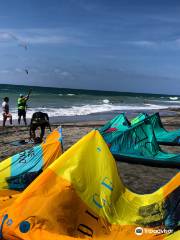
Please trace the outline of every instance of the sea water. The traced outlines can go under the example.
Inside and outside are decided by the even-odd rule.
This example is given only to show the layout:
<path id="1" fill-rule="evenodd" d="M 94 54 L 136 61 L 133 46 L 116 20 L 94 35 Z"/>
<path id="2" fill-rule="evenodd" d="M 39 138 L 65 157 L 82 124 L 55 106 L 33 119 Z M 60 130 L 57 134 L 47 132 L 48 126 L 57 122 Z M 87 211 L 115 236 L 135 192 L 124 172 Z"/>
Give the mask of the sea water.
<path id="1" fill-rule="evenodd" d="M 94 91 L 83 90 L 63 89 L 43 87 L 32 87 L 26 86 L 8 85 L 0 84 L 0 98 L 2 99 L 7 96 L 8 96 L 10 100 L 9 104 L 10 106 L 10 110 L 13 115 L 13 119 L 17 119 L 17 99 L 20 93 L 26 95 L 31 87 L 32 88 L 32 92 L 29 99 L 27 109 L 27 118 L 31 118 L 32 114 L 37 111 L 47 112 L 49 116 L 55 119 L 59 118 L 61 119 L 76 120 L 80 119 L 85 120 L 103 120 L 106 118 L 110 118 L 122 112 L 130 113 L 149 112 L 154 112 L 163 110 L 167 114 L 170 108 L 180 108 L 180 97 L 178 96 L 159 95 L 139 93 L 124 93 L 116 92 Z M 0 120 L 2 120 L 2 110 L 0 107 Z"/>

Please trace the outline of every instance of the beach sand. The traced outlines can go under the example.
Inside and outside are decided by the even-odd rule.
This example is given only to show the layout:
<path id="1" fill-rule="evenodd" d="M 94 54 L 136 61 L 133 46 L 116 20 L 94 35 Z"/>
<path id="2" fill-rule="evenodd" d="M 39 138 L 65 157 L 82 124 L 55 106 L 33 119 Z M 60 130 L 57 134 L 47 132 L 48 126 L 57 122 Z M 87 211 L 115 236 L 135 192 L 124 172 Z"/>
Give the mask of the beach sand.
<path id="1" fill-rule="evenodd" d="M 151 193 L 155 191 L 163 185 L 167 183 L 170 179 L 176 175 L 179 171 L 178 169 L 164 168 L 154 167 L 137 164 L 132 164 L 121 162 L 116 162 L 118 171 L 121 178 L 126 186 L 132 191 L 140 194 Z M 4 129 L 0 128 L 0 160 L 6 159 L 6 158 L 26 149 L 31 147 L 32 144 L 17 146 L 12 146 L 11 141 L 21 140 L 28 139 L 29 135 L 29 131 L 28 127 L 19 126 L 21 127 L 13 126 L 15 127 L 8 127 Z M 68 123 L 62 124 L 63 132 L 64 150 L 66 150 L 70 147 L 82 137 L 94 128 L 101 126 L 106 122 L 104 121 L 91 121 L 87 122 Z M 162 121 L 168 130 L 172 130 L 180 128 L 180 120 L 178 114 L 173 117 L 162 117 Z M 180 153 L 180 147 L 163 147 L 166 151 Z M 54 124 L 52 128 L 56 128 L 59 124 Z M 46 130 L 46 135 L 48 132 Z"/>

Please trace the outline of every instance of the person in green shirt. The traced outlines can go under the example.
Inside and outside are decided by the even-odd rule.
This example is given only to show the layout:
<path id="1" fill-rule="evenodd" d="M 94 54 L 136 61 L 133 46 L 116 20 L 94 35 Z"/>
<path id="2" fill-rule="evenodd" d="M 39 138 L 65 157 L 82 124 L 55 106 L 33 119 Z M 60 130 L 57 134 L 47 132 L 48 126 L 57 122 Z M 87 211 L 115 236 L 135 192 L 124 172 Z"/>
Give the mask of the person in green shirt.
<path id="1" fill-rule="evenodd" d="M 18 99 L 18 123 L 19 125 L 21 121 L 21 117 L 23 117 L 23 119 L 26 126 L 27 124 L 26 118 L 27 102 L 29 98 L 30 94 L 31 91 L 30 90 L 27 96 L 25 96 L 22 94 L 20 94 L 20 97 Z"/>

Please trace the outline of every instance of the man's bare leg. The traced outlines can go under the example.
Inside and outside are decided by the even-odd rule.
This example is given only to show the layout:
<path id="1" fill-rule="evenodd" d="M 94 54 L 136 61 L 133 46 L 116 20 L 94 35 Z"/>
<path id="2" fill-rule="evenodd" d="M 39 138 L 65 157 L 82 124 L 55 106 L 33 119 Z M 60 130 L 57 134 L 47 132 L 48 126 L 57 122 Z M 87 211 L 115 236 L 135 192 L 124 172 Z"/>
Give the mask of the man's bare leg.
<path id="1" fill-rule="evenodd" d="M 3 127 L 5 127 L 5 125 L 7 118 L 4 114 L 3 116 Z"/>

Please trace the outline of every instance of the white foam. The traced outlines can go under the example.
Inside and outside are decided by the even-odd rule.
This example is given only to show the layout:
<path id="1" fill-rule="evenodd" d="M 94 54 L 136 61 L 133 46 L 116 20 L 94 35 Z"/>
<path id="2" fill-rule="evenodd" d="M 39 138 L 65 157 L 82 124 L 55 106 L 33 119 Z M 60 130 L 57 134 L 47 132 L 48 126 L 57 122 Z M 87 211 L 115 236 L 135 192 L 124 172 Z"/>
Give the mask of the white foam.
<path id="1" fill-rule="evenodd" d="M 104 98 L 103 103 L 108 104 L 110 101 L 107 99 L 105 99 Z"/>
<path id="2" fill-rule="evenodd" d="M 44 107 L 40 108 L 29 108 L 27 112 L 27 118 L 31 118 L 33 113 L 37 111 L 47 112 L 50 117 L 65 116 L 75 116 L 86 115 L 94 113 L 98 113 L 114 111 L 118 111 L 135 110 L 143 110 L 141 111 L 147 110 L 166 109 L 170 106 L 166 106 L 151 104 L 145 104 L 141 106 L 133 105 L 120 105 L 106 104 L 103 104 L 99 105 L 89 105 L 77 106 L 73 106 L 69 108 L 57 108 L 53 107 L 49 108 Z M 13 108 L 15 109 L 11 109 L 11 113 L 13 114 L 13 119 L 17 119 L 17 109 Z M 2 112 L 0 112 L 0 120 L 2 120 Z M 175 107 L 180 107 L 178 106 L 172 106 Z"/>
<path id="3" fill-rule="evenodd" d="M 70 94 L 65 94 L 59 93 L 58 96 L 75 96 L 77 94 L 68 93 Z"/>
<path id="4" fill-rule="evenodd" d="M 178 97 L 169 97 L 169 99 L 175 101 L 173 100 L 178 100 Z"/>

